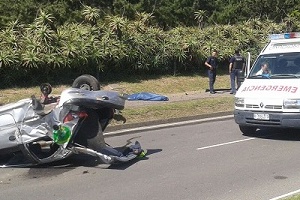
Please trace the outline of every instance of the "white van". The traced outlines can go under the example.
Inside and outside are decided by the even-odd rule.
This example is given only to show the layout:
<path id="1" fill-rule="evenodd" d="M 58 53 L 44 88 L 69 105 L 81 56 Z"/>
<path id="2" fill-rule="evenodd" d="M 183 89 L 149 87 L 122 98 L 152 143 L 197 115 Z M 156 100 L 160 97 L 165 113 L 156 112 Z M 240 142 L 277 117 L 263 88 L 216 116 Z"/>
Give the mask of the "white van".
<path id="1" fill-rule="evenodd" d="M 234 115 L 235 121 L 239 126 L 240 130 L 245 134 L 254 134 L 257 128 L 266 127 L 300 128 L 300 33 L 285 33 L 283 34 L 274 34 L 270 35 L 270 41 L 261 52 L 250 70 L 250 62 L 248 62 L 247 70 L 248 72 L 245 79 L 235 96 L 235 104 Z M 261 69 L 264 64 L 268 65 L 268 71 L 264 74 Z"/>

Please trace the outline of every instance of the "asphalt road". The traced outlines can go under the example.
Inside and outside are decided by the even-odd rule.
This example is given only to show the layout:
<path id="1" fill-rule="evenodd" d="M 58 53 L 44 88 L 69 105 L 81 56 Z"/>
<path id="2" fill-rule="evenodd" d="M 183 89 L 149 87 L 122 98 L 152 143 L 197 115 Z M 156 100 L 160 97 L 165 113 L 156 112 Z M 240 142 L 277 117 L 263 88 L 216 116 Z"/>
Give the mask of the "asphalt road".
<path id="1" fill-rule="evenodd" d="M 212 120 L 202 123 L 140 132 L 112 137 L 105 139 L 110 144 L 117 147 L 138 140 L 149 153 L 146 159 L 119 166 L 111 166 L 97 163 L 94 159 L 77 157 L 62 163 L 47 167 L 31 168 L 2 168 L 0 175 L 0 200 L 19 200 L 23 199 L 40 200 L 80 200 L 84 199 L 127 200 L 137 199 L 150 200 L 160 200 L 164 199 L 171 200 L 218 200 L 250 200 L 271 199 L 290 192 L 300 189 L 300 133 L 277 130 L 270 131 L 260 130 L 255 137 L 243 136 L 232 118 L 218 121 Z"/>

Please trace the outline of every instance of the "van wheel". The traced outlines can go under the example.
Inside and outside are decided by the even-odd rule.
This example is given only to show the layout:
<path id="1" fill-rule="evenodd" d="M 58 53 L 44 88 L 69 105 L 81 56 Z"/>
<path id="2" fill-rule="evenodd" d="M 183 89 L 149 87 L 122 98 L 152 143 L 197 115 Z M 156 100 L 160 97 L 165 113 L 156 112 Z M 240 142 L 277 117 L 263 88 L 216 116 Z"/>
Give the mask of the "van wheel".
<path id="1" fill-rule="evenodd" d="M 244 134 L 242 135 L 254 135 L 256 133 L 257 127 L 250 126 L 240 125 L 239 126 L 240 131 Z"/>
<path id="2" fill-rule="evenodd" d="M 78 88 L 88 90 L 100 90 L 100 85 L 97 79 L 93 76 L 88 74 L 85 74 L 80 76 L 75 79 L 72 85 L 73 88 Z"/>

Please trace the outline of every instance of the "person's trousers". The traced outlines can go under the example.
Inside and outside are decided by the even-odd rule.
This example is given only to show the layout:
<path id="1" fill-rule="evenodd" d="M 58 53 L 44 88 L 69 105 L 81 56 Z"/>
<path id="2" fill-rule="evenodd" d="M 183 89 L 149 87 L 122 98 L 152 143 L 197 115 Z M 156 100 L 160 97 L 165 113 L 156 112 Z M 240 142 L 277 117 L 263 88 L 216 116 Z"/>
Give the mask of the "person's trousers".
<path id="1" fill-rule="evenodd" d="M 231 71 L 230 76 L 231 93 L 236 93 L 236 89 L 238 89 L 239 88 L 241 83 L 237 80 L 239 80 L 239 76 L 241 76 L 242 70 L 240 69 L 235 69 Z"/>
<path id="2" fill-rule="evenodd" d="M 212 70 L 208 70 L 209 84 L 209 88 L 210 92 L 214 92 L 214 85 L 216 78 L 216 69 Z"/>

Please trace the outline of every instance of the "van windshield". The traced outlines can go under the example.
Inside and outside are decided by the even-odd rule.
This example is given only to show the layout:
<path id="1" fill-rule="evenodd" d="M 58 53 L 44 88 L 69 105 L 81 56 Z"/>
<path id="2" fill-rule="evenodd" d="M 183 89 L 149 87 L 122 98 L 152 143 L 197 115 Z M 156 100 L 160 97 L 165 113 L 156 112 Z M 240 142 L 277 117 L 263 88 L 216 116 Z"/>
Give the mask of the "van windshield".
<path id="1" fill-rule="evenodd" d="M 282 54 L 273 54 L 263 55 L 259 56 L 252 68 L 249 75 L 249 78 L 266 78 L 264 77 L 273 78 L 296 78 L 294 77 L 300 78 L 300 53 L 286 53 Z"/>

